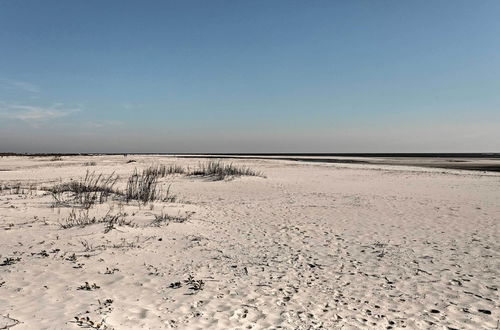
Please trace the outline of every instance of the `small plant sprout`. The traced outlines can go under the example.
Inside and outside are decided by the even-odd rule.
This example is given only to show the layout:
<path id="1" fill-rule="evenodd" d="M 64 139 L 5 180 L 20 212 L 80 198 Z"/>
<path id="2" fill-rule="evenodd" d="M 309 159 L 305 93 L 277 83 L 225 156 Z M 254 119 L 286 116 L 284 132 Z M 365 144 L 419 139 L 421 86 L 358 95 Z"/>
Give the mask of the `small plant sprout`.
<path id="1" fill-rule="evenodd" d="M 91 291 L 94 290 L 101 288 L 95 283 L 94 282 L 91 286 L 89 283 L 90 282 L 85 282 L 85 284 L 78 287 L 77 290 Z"/>
<path id="2" fill-rule="evenodd" d="M 192 290 L 195 292 L 197 292 L 203 290 L 205 284 L 203 280 L 197 280 L 191 275 L 189 275 L 187 280 L 183 281 L 187 284 L 191 286 L 188 288 Z"/>
<path id="3" fill-rule="evenodd" d="M 2 263 L 1 262 L 0 266 L 5 266 L 12 265 L 20 261 L 21 261 L 21 259 L 20 257 L 14 258 L 10 257 L 6 257 Z"/>

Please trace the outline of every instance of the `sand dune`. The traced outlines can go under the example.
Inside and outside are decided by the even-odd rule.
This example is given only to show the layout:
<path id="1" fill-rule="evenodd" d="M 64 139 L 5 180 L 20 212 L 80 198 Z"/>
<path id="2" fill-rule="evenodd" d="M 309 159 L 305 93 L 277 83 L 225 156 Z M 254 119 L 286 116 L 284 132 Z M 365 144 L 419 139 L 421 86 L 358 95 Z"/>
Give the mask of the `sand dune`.
<path id="1" fill-rule="evenodd" d="M 499 329 L 500 245 L 499 235 L 500 209 L 500 173 L 494 173 L 383 165 L 302 163 L 283 160 L 230 160 L 237 165 L 244 165 L 263 173 L 265 177 L 246 176 L 218 181 L 207 178 L 176 174 L 160 178 L 161 191 L 177 195 L 175 201 L 156 201 L 143 204 L 114 196 L 86 211 L 74 205 L 58 204 L 46 188 L 83 177 L 87 170 L 120 176 L 115 189 L 122 191 L 135 168 L 142 169 L 152 164 L 176 164 L 185 168 L 196 168 L 203 159 L 129 155 L 124 156 L 67 157 L 57 160 L 46 157 L 2 157 L 0 161 L 0 329 L 75 329 L 88 327 L 114 329 L 361 329 Z M 121 214 L 123 222 L 112 225 L 107 222 L 64 228 L 72 211 L 75 216 L 102 219 L 107 215 Z M 155 216 L 169 215 L 171 219 L 154 223 Z"/>

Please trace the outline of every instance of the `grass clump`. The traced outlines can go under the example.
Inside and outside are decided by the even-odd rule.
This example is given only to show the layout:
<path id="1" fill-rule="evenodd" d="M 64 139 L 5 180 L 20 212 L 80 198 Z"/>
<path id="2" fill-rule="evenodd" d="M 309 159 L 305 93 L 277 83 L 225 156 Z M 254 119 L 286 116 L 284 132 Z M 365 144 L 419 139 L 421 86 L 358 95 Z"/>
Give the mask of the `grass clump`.
<path id="1" fill-rule="evenodd" d="M 145 171 L 149 172 L 154 175 L 160 178 L 167 177 L 165 176 L 176 174 L 183 174 L 186 172 L 184 168 L 178 165 L 174 164 L 171 164 L 167 166 L 165 165 L 153 165 L 146 169 Z"/>
<path id="2" fill-rule="evenodd" d="M 14 183 L 0 184 L 0 193 L 3 193 L 19 195 L 36 195 L 37 191 L 37 187 L 36 185 L 31 183 L 29 184 L 23 184 L 20 182 L 16 182 Z"/>
<path id="3" fill-rule="evenodd" d="M 75 206 L 75 204 L 85 209 L 89 209 L 95 204 L 101 204 L 107 201 L 112 195 L 125 199 L 126 202 L 136 200 L 145 204 L 158 200 L 169 202 L 175 201 L 176 197 L 170 193 L 170 184 L 165 194 L 160 191 L 159 178 L 181 170 L 175 166 L 167 167 L 155 166 L 151 166 L 141 171 L 135 169 L 128 179 L 125 190 L 114 189 L 119 177 L 113 173 L 109 175 L 99 174 L 87 170 L 85 177 L 78 180 L 57 184 L 44 190 L 50 192 L 56 201 L 55 205 Z"/>
<path id="4" fill-rule="evenodd" d="M 198 168 L 194 169 L 188 175 L 206 177 L 215 180 L 224 180 L 224 179 L 242 176 L 256 176 L 265 177 L 262 173 L 245 166 L 238 166 L 231 164 L 225 164 L 219 161 L 208 161 L 208 162 L 199 164 Z"/>
<path id="5" fill-rule="evenodd" d="M 177 223 L 183 223 L 189 220 L 195 212 L 187 212 L 181 216 L 180 212 L 175 216 L 170 215 L 162 212 L 161 214 L 155 215 L 155 219 L 151 222 L 150 226 L 156 227 L 160 227 L 162 224 Z"/>
<path id="6" fill-rule="evenodd" d="M 135 169 L 133 174 L 128 178 L 125 194 L 126 201 L 137 200 L 142 202 L 145 204 L 150 201 L 156 201 L 158 194 L 158 179 L 159 175 L 155 172 L 147 169 L 141 172 L 140 172 Z"/>
<path id="7" fill-rule="evenodd" d="M 15 183 L 9 184 L 1 184 L 0 187 L 0 192 L 7 191 L 11 193 L 9 194 L 21 194 L 23 190 L 23 188 L 20 181 Z"/>
<path id="8" fill-rule="evenodd" d="M 232 163 L 228 164 L 218 161 L 207 161 L 207 162 L 199 164 L 197 168 L 191 169 L 188 167 L 187 169 L 177 164 L 163 165 L 152 165 L 147 168 L 141 173 L 143 182 L 146 179 L 153 181 L 170 175 L 181 174 L 192 176 L 204 177 L 216 180 L 222 180 L 242 176 L 256 176 L 265 177 L 262 173 L 245 166 L 241 166 L 233 165 Z"/>
<path id="9" fill-rule="evenodd" d="M 175 201 L 176 197 L 170 193 L 170 185 L 169 185 L 165 194 L 162 194 L 159 188 L 159 180 L 165 172 L 162 172 L 160 167 L 151 166 L 140 172 L 135 169 L 133 174 L 129 177 L 124 194 L 126 201 L 136 200 L 145 204 L 158 200 L 169 202 Z"/>
<path id="10" fill-rule="evenodd" d="M 99 174 L 87 170 L 85 177 L 79 180 L 59 184 L 47 189 L 52 195 L 58 204 L 70 204 L 64 197 L 65 192 L 72 194 L 73 202 L 78 204 L 87 209 L 97 203 L 100 204 L 106 202 L 111 195 L 118 192 L 113 188 L 119 178 L 118 176 L 113 173 L 109 175 Z"/>
<path id="11" fill-rule="evenodd" d="M 79 227 L 81 228 L 92 225 L 101 223 L 105 224 L 105 233 L 106 233 L 117 227 L 114 226 L 134 226 L 130 220 L 126 220 L 126 213 L 111 214 L 110 211 L 102 218 L 93 217 L 89 216 L 89 210 L 79 210 L 78 212 L 73 209 L 66 220 L 65 223 L 61 223 L 60 226 L 63 229 L 67 229 L 75 227 Z"/>

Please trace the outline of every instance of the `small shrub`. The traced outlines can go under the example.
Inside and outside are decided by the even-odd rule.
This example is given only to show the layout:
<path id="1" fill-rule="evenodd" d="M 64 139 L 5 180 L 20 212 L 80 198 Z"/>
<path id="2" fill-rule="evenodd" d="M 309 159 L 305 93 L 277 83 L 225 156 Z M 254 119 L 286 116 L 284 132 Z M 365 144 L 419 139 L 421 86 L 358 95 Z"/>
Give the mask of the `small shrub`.
<path id="1" fill-rule="evenodd" d="M 82 165 L 86 166 L 95 166 L 98 164 L 94 161 L 90 161 L 92 162 L 87 162 Z"/>

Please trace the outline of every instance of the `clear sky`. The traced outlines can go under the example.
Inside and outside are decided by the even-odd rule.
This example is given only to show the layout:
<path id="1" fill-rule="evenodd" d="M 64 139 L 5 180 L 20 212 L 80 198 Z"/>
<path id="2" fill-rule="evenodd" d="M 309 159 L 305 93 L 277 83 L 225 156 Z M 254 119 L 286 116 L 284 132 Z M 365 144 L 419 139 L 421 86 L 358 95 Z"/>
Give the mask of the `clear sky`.
<path id="1" fill-rule="evenodd" d="M 31 152 L 487 152 L 500 151 L 500 0 L 465 1 L 334 1 L 250 0 L 204 1 L 0 0 L 0 151 Z"/>

